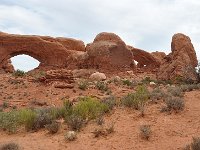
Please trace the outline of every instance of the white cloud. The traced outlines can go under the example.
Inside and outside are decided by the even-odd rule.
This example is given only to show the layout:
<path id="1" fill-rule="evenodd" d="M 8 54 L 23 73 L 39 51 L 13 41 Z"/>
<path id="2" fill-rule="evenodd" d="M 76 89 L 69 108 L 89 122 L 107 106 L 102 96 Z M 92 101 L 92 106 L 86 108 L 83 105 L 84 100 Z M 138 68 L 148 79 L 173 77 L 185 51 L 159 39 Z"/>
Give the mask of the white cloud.
<path id="1" fill-rule="evenodd" d="M 87 43 L 92 41 L 97 34 L 102 31 L 113 32 L 119 35 L 126 43 L 145 50 L 150 51 L 162 50 L 168 53 L 170 51 L 171 39 L 174 33 L 182 32 L 191 38 L 197 52 L 198 57 L 200 58 L 200 45 L 198 44 L 200 40 L 200 1 L 198 0 L 118 0 L 59 0 L 55 1 L 43 0 L 0 0 L 0 30 L 6 32 L 12 33 L 35 34 L 72 37 L 81 39 Z"/>

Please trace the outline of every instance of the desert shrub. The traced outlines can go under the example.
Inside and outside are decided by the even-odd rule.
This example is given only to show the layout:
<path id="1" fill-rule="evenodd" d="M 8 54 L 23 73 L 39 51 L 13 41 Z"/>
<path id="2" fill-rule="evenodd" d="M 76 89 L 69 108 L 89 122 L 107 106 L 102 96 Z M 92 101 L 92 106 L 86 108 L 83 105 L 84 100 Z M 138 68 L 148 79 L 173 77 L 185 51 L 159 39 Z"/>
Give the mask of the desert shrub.
<path id="1" fill-rule="evenodd" d="M 109 88 L 108 87 L 106 83 L 102 81 L 98 81 L 96 84 L 96 88 L 101 91 L 104 92 L 108 91 Z"/>
<path id="2" fill-rule="evenodd" d="M 31 128 L 29 129 L 34 130 L 36 130 L 37 132 L 38 129 L 45 128 L 45 125 L 51 124 L 53 120 L 53 116 L 52 118 L 50 111 L 52 110 L 48 109 L 39 109 L 35 110 L 36 112 L 36 116 L 33 123 Z"/>
<path id="3" fill-rule="evenodd" d="M 153 90 L 150 94 L 150 99 L 154 101 L 155 100 L 159 100 L 163 98 L 165 94 L 164 93 L 161 89 L 157 88 Z"/>
<path id="4" fill-rule="evenodd" d="M 27 74 L 23 71 L 18 69 L 13 73 L 13 76 L 18 77 L 22 77 L 26 75 Z"/>
<path id="5" fill-rule="evenodd" d="M 103 99 L 102 102 L 108 106 L 109 110 L 112 110 L 113 108 L 116 104 L 116 100 L 115 96 L 111 95 L 112 96 L 109 96 Z"/>
<path id="6" fill-rule="evenodd" d="M 101 102 L 94 98 L 88 97 L 84 97 L 78 104 L 73 107 L 73 113 L 79 115 L 77 116 L 81 116 L 84 119 L 94 119 L 100 114 L 102 114 L 108 111 L 108 109 L 109 109 L 107 105 Z"/>
<path id="7" fill-rule="evenodd" d="M 193 142 L 191 144 L 191 149 L 194 150 L 200 150 L 200 138 L 193 138 Z"/>
<path id="8" fill-rule="evenodd" d="M 133 84 L 130 80 L 126 79 L 123 79 L 122 81 L 123 85 L 131 86 Z"/>
<path id="9" fill-rule="evenodd" d="M 135 94 L 133 93 L 128 93 L 128 95 L 124 96 L 121 101 L 122 101 L 122 104 L 127 107 L 134 107 L 136 102 L 135 101 Z"/>
<path id="10" fill-rule="evenodd" d="M 23 109 L 19 111 L 20 118 L 20 122 L 25 125 L 25 127 L 27 131 L 32 129 L 34 122 L 36 118 L 36 114 L 37 115 L 35 111 L 30 109 Z"/>
<path id="11" fill-rule="evenodd" d="M 84 90 L 88 89 L 89 84 L 88 81 L 84 80 L 85 81 L 80 81 L 78 84 L 79 89 Z"/>
<path id="12" fill-rule="evenodd" d="M 184 109 L 185 105 L 184 100 L 180 98 L 176 97 L 171 97 L 173 98 L 169 98 L 169 99 L 165 101 L 166 105 L 166 106 L 162 108 L 161 112 L 168 111 L 176 111 L 174 112 L 182 111 Z"/>
<path id="13" fill-rule="evenodd" d="M 11 142 L 13 143 L 8 143 L 1 146 L 0 149 L 3 150 L 20 150 L 20 148 L 18 144 Z"/>
<path id="14" fill-rule="evenodd" d="M 48 124 L 44 127 L 50 132 L 48 133 L 54 134 L 58 132 L 60 127 L 60 124 L 58 122 L 54 121 L 50 124 Z"/>
<path id="15" fill-rule="evenodd" d="M 66 141 L 75 141 L 73 140 L 77 139 L 77 133 L 74 131 L 68 131 L 64 136 Z"/>
<path id="16" fill-rule="evenodd" d="M 53 118 L 51 119 L 56 119 L 65 118 L 65 117 L 70 115 L 71 113 L 72 115 L 72 109 L 73 103 L 66 99 L 67 100 L 63 100 L 63 106 L 61 107 L 56 107 L 49 109 L 50 113 L 50 116 Z"/>
<path id="17" fill-rule="evenodd" d="M 110 126 L 104 127 L 102 126 L 98 128 L 95 128 L 95 130 L 91 132 L 93 133 L 95 138 L 102 136 L 106 136 L 114 132 L 114 124 L 113 123 L 109 125 Z"/>
<path id="18" fill-rule="evenodd" d="M 0 129 L 2 129 L 8 131 L 10 133 L 15 133 L 20 125 L 20 120 L 19 122 L 20 118 L 19 113 L 16 111 L 12 111 L 10 112 L 0 112 Z"/>
<path id="19" fill-rule="evenodd" d="M 189 85 L 183 84 L 185 85 L 181 85 L 180 88 L 183 92 L 186 92 L 191 90 L 193 89 L 190 89 Z"/>
<path id="20" fill-rule="evenodd" d="M 150 125 L 143 125 L 141 126 L 140 127 L 140 134 L 143 139 L 149 140 L 150 137 L 152 132 L 151 131 Z"/>
<path id="21" fill-rule="evenodd" d="M 183 92 L 180 87 L 170 87 L 166 90 L 174 96 L 177 97 L 182 97 L 183 96 Z"/>
<path id="22" fill-rule="evenodd" d="M 65 120 L 70 128 L 71 129 L 77 131 L 79 131 L 83 126 L 85 122 L 85 120 L 80 116 L 76 114 L 71 114 L 70 116 L 66 116 L 65 119 Z"/>
<path id="23" fill-rule="evenodd" d="M 188 91 L 193 91 L 191 90 L 199 89 L 199 85 L 197 84 L 189 84 L 188 87 Z"/>
<path id="24" fill-rule="evenodd" d="M 140 83 L 147 84 L 148 84 L 153 81 L 150 77 L 146 77 L 140 81 L 142 82 Z"/>
<path id="25" fill-rule="evenodd" d="M 149 97 L 149 93 L 145 86 L 141 85 L 142 86 L 138 86 L 135 93 L 131 93 L 131 95 L 129 92 L 129 94 L 122 98 L 122 104 L 125 106 L 129 107 L 133 107 L 135 109 L 140 109 L 141 105 L 143 107 L 147 101 Z"/>

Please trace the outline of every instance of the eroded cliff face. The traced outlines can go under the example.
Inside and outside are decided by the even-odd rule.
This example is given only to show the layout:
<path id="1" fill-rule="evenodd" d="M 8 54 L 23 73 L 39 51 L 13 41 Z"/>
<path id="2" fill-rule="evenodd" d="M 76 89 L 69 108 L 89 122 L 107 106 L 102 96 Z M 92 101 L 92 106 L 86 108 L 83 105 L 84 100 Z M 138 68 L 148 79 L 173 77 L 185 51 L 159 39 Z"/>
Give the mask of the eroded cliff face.
<path id="1" fill-rule="evenodd" d="M 160 66 L 159 70 L 157 74 L 157 78 L 160 79 L 166 80 L 179 78 L 180 77 L 184 79 L 189 79 L 196 80 L 197 78 L 195 70 L 195 68 L 198 64 L 198 63 L 195 51 L 192 43 L 189 37 L 183 34 L 179 33 L 177 34 L 176 34 L 172 37 L 171 50 L 172 52 L 164 58 L 164 59 Z"/>
<path id="2" fill-rule="evenodd" d="M 158 80 L 159 79 L 165 80 L 174 79 L 177 77 L 190 78 L 194 80 L 197 78 L 194 70 L 198 63 L 195 51 L 190 39 L 190 38 L 181 33 L 173 35 L 171 46 L 172 52 L 168 55 L 162 52 L 156 52 L 150 53 L 140 49 L 131 46 L 127 46 L 123 40 L 116 34 L 112 33 L 103 32 L 97 35 L 92 43 L 87 44 L 86 48 L 83 41 L 70 38 L 55 38 L 47 36 L 16 35 L 12 34 L 7 34 L 0 31 L 0 68 L 8 72 L 13 72 L 13 67 L 9 59 L 14 56 L 21 54 L 26 54 L 40 61 L 39 69 L 58 69 L 60 68 L 73 70 L 76 69 L 95 69 L 104 72 L 117 72 L 133 70 L 133 72 L 142 69 L 142 72 L 156 72 Z M 134 64 L 136 60 L 138 63 Z"/>
<path id="3" fill-rule="evenodd" d="M 78 50 L 76 51 L 84 50 L 84 45 L 82 41 L 75 40 L 64 38 L 61 40 L 60 38 L 56 39 L 51 37 L 43 36 L 37 36 L 21 35 L 17 35 L 2 33 L 1 31 L 0 36 L 0 62 L 1 66 L 6 63 L 7 60 L 12 57 L 21 54 L 26 54 L 30 56 L 31 56 L 39 61 L 41 66 L 65 67 L 68 65 L 67 58 L 71 55 L 71 51 L 69 51 L 69 49 Z M 72 44 L 68 44 L 68 46 L 65 45 L 66 41 Z"/>

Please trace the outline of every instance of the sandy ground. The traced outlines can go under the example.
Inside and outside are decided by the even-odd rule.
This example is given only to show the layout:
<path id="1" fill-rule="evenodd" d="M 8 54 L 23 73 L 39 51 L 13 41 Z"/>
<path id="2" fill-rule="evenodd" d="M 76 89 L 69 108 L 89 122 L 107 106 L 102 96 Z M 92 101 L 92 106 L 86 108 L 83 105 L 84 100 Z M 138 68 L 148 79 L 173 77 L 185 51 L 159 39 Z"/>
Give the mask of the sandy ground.
<path id="1" fill-rule="evenodd" d="M 10 135 L 4 132 L 0 131 L 0 145 L 10 142 L 16 142 L 25 150 L 61 150 L 65 149 L 74 150 L 113 150 L 111 149 L 122 150 L 126 149 L 135 150 L 174 150 L 181 149 L 191 142 L 192 138 L 200 135 L 200 91 L 193 91 L 191 92 L 185 93 L 184 100 L 185 98 L 185 110 L 177 114 L 173 114 L 161 113 L 160 110 L 162 106 L 162 103 L 148 105 L 145 111 L 145 116 L 141 117 L 138 111 L 120 107 L 115 108 L 112 113 L 105 116 L 105 124 L 114 123 L 114 128 L 115 132 L 108 135 L 109 136 L 95 138 L 92 132 L 97 126 L 95 122 L 91 122 L 78 133 L 78 137 L 76 141 L 68 142 L 64 141 L 64 135 L 68 130 L 63 126 L 59 132 L 54 135 L 50 135 L 44 129 L 34 133 L 20 132 L 16 134 Z M 9 100 L 12 105 L 13 103 L 19 107 L 21 106 L 26 107 L 32 99 L 36 98 L 44 100 L 50 105 L 57 105 L 61 104 L 60 98 L 62 95 L 71 97 L 80 95 L 80 91 L 82 95 L 93 94 L 102 95 L 102 93 L 96 90 L 83 91 L 63 90 L 52 89 L 52 87 L 43 87 L 43 85 L 38 86 L 37 84 L 24 83 L 29 87 L 21 87 L 17 89 L 13 88 L 17 85 L 7 84 L 5 85 L 7 77 L 6 79 L 1 79 L 1 83 L 5 84 L 1 88 L 1 100 L 15 92 L 13 98 Z M 140 137 L 140 126 L 146 124 L 150 125 L 153 132 L 148 142 Z M 113 92 L 117 95 L 123 94 L 131 91 L 131 89 L 113 87 Z M 23 96 L 19 99 L 24 92 L 27 92 L 29 96 Z M 56 93 L 58 94 L 51 94 Z"/>

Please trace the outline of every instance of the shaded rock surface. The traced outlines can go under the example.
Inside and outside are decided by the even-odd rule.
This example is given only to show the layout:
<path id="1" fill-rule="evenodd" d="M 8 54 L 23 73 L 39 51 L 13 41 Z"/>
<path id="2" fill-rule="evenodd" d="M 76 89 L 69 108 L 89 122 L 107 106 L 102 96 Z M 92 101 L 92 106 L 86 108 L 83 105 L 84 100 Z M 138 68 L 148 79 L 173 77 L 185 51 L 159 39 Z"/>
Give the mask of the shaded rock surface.
<path id="1" fill-rule="evenodd" d="M 150 69 L 154 68 L 158 68 L 160 65 L 160 63 L 159 59 L 158 59 L 152 55 L 152 54 L 140 49 L 132 47 L 133 46 L 127 46 L 132 53 L 133 55 L 133 59 L 138 62 L 137 66 L 138 68 L 142 68 L 144 67 Z"/>
<path id="2" fill-rule="evenodd" d="M 189 37 L 183 34 L 179 33 L 177 34 L 176 34 L 172 37 L 171 50 L 172 52 L 164 58 L 157 75 L 158 79 L 162 79 L 166 80 L 179 78 L 180 77 L 184 79 L 189 79 L 196 80 L 197 78 L 195 71 L 195 67 L 199 64 L 198 63 L 195 51 L 192 43 Z"/>
<path id="3" fill-rule="evenodd" d="M 132 54 L 128 48 L 127 48 L 125 43 L 121 40 L 121 38 L 113 33 L 107 33 L 103 32 L 103 33 L 98 34 L 94 40 L 93 43 L 91 43 L 86 46 L 87 58 L 83 61 L 82 62 L 79 67 L 82 68 L 92 68 L 102 70 L 110 70 L 108 71 L 116 70 L 120 71 L 121 70 L 125 70 L 130 67 L 132 60 Z"/>
<path id="4" fill-rule="evenodd" d="M 101 81 L 106 80 L 106 75 L 104 73 L 96 72 L 92 74 L 89 78 L 94 81 Z"/>
<path id="5" fill-rule="evenodd" d="M 1 31 L 0 36 L 0 65 L 1 69 L 3 66 L 1 65 L 5 64 L 8 59 L 14 56 L 22 54 L 26 54 L 40 61 L 40 66 L 64 67 L 68 66 L 67 58 L 72 54 L 72 52 L 68 50 L 70 49 L 80 51 L 84 51 L 84 43 L 81 41 L 71 39 L 63 38 L 58 38 L 56 39 L 51 37 L 45 36 L 24 35 L 18 35 L 2 33 Z"/>

